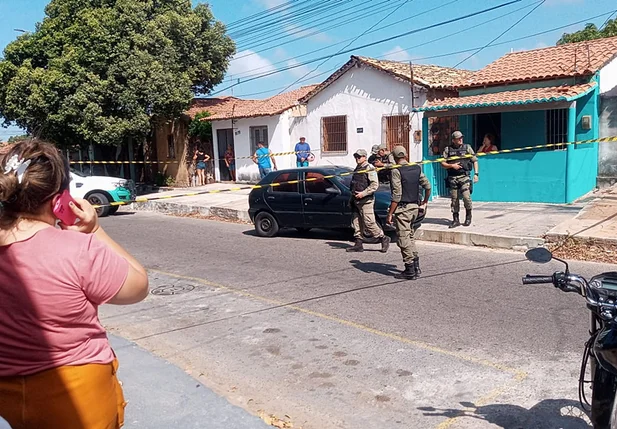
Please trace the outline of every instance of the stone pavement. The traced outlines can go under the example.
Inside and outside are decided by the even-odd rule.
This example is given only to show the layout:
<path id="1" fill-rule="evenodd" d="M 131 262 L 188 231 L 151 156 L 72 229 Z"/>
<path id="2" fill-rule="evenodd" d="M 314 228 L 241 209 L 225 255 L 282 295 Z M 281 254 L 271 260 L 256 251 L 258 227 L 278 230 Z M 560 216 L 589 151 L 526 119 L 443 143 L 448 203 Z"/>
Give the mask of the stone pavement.
<path id="1" fill-rule="evenodd" d="M 470 227 L 448 228 L 451 216 L 449 199 L 435 198 L 429 205 L 426 219 L 419 231 L 418 238 L 422 240 L 445 243 L 506 249 L 523 250 L 544 244 L 547 233 L 562 224 L 572 222 L 585 206 L 586 202 L 564 205 L 517 203 L 474 203 L 473 222 Z M 231 220 L 250 221 L 248 214 L 248 196 L 250 189 L 238 191 L 207 194 L 132 204 L 129 208 L 133 210 L 154 211 L 167 214 L 198 214 L 206 216 L 214 216 Z M 148 197 L 175 196 L 196 191 L 212 190 L 221 191 L 236 187 L 246 187 L 250 185 L 241 185 L 218 183 L 195 188 L 179 189 L 143 196 Z M 617 199 L 614 206 L 617 210 Z"/>
<path id="2" fill-rule="evenodd" d="M 124 429 L 138 428 L 161 429 L 177 428 L 188 429 L 264 429 L 272 427 L 257 417 L 238 407 L 232 405 L 225 399 L 219 396 L 179 368 L 164 360 L 154 356 L 149 352 L 122 338 L 110 335 L 110 341 L 118 357 L 120 364 L 118 375 L 123 384 L 125 398 L 128 402 L 126 409 Z"/>

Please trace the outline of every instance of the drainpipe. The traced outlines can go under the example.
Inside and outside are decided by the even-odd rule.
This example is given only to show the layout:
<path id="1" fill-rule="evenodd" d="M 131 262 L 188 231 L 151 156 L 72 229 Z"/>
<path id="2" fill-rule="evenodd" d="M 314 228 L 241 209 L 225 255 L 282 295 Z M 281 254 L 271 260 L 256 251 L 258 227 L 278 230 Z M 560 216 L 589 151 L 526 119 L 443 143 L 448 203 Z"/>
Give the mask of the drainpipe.
<path id="1" fill-rule="evenodd" d="M 572 173 L 574 170 L 574 155 L 575 145 L 568 145 L 566 152 L 566 161 L 565 184 L 566 186 L 565 191 L 566 203 L 572 202 L 575 198 L 573 194 L 573 188 L 570 184 L 570 179 L 574 180 Z M 568 142 L 572 142 L 576 141 L 576 115 L 577 117 L 576 100 L 570 106 L 568 112 Z"/>

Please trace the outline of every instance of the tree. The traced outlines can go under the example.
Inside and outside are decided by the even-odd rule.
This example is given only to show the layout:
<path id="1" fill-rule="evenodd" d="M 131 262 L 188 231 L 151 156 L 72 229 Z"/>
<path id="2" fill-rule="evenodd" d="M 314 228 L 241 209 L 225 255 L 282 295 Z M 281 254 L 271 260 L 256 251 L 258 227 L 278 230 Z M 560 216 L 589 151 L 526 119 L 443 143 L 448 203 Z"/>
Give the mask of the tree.
<path id="1" fill-rule="evenodd" d="M 212 115 L 208 112 L 201 112 L 197 113 L 189 125 L 188 133 L 191 137 L 198 138 L 201 142 L 208 141 L 212 141 L 212 123 L 208 121 L 201 120 Z"/>
<path id="2" fill-rule="evenodd" d="M 31 134 L 51 141 L 63 147 L 90 144 L 119 145 L 131 138 L 142 139 L 148 134 L 152 116 L 176 118 L 187 109 L 194 94 L 205 94 L 222 81 L 235 47 L 222 24 L 215 20 L 208 6 L 200 3 L 193 9 L 190 0 L 52 0 L 46 8 L 46 16 L 33 33 L 24 34 L 6 47 L 0 66 L 0 115 L 6 124 L 15 123 Z"/>
<path id="3" fill-rule="evenodd" d="M 564 33 L 557 43 L 557 45 L 578 42 L 603 38 L 617 36 L 617 18 L 607 21 L 607 22 L 602 29 L 598 29 L 595 24 L 588 23 L 583 30 L 572 33 Z"/>

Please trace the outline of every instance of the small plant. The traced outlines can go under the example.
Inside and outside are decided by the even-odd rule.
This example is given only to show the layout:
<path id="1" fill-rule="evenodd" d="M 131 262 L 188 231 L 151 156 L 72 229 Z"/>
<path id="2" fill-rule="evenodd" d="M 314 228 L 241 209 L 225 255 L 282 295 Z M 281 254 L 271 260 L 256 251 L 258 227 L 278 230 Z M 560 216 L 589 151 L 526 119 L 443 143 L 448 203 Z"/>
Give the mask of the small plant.
<path id="1" fill-rule="evenodd" d="M 175 179 L 172 177 L 160 172 L 159 171 L 156 175 L 155 180 L 155 184 L 160 187 L 165 186 L 174 186 L 175 184 Z"/>

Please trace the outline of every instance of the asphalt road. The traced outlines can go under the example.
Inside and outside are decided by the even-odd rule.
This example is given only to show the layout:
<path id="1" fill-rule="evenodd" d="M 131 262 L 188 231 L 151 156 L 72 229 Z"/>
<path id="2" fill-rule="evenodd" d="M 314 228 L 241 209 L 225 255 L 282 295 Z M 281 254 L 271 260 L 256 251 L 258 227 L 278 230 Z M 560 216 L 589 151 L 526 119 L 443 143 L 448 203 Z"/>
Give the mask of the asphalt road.
<path id="1" fill-rule="evenodd" d="M 102 220 L 106 230 L 149 268 L 153 293 L 145 302 L 129 307 L 104 307 L 101 320 L 112 331 L 174 363 L 235 404 L 253 413 L 274 414 L 304 429 L 355 428 L 584 428 L 589 427 L 577 401 L 577 383 L 588 318 L 582 297 L 562 293 L 549 286 L 521 286 L 523 274 L 548 274 L 561 268 L 559 264 L 533 265 L 519 253 L 420 243 L 422 278 L 416 281 L 397 281 L 391 276 L 404 267 L 396 244 L 384 256 L 374 245 L 362 254 L 347 254 L 343 248 L 352 245 L 336 232 L 314 231 L 303 236 L 291 231 L 271 240 L 254 236 L 251 226 L 141 213 L 116 216 Z M 588 277 L 615 266 L 573 262 L 570 269 Z"/>

